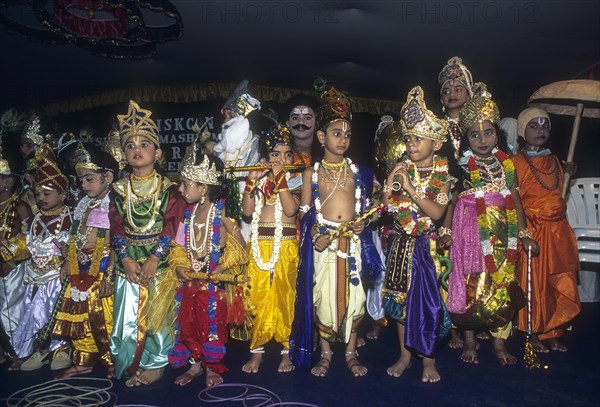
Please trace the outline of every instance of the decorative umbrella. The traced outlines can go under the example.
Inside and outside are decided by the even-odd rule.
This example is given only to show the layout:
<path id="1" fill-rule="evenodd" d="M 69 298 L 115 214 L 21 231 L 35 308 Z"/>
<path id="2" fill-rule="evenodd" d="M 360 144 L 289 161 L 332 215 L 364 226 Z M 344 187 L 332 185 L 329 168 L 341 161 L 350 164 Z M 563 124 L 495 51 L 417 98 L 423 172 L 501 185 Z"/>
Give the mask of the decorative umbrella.
<path id="1" fill-rule="evenodd" d="M 528 104 L 531 106 L 540 108 L 550 113 L 575 116 L 567 158 L 567 162 L 572 161 L 577 140 L 581 117 L 596 118 L 600 118 L 600 81 L 590 80 L 566 80 L 552 83 L 544 86 L 535 91 L 529 99 Z M 565 181 L 563 187 L 563 197 L 565 197 L 569 187 L 570 174 L 565 174 Z"/>

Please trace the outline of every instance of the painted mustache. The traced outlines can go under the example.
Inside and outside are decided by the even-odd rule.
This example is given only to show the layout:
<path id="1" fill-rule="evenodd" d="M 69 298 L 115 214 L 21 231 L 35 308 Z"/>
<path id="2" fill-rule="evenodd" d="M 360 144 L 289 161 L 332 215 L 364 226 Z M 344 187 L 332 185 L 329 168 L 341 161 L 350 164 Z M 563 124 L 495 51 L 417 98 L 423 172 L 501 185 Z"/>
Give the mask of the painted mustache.
<path id="1" fill-rule="evenodd" d="M 305 131 L 311 129 L 311 127 L 302 124 L 298 124 L 294 126 L 291 127 L 295 130 L 299 130 L 297 131 L 303 130 Z"/>

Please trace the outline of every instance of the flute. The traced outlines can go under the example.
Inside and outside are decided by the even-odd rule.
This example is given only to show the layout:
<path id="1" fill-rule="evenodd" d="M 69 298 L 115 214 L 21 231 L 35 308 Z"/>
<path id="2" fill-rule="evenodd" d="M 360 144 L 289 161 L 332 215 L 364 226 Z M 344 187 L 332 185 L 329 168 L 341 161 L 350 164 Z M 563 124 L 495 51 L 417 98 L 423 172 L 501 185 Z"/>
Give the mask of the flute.
<path id="1" fill-rule="evenodd" d="M 235 167 L 225 167 L 225 172 L 235 172 L 254 171 L 258 171 L 270 169 L 271 167 L 267 162 L 265 166 L 259 165 L 255 165 Z M 302 171 L 307 167 L 303 164 L 290 164 L 284 166 L 284 170 L 286 171 L 295 172 Z"/>
<path id="2" fill-rule="evenodd" d="M 338 238 L 345 233 L 350 230 L 350 224 L 363 221 L 369 218 L 379 211 L 383 209 L 385 205 L 383 204 L 379 204 L 363 214 L 352 221 L 344 224 L 339 227 L 335 232 L 330 235 L 332 241 L 337 238 Z"/>

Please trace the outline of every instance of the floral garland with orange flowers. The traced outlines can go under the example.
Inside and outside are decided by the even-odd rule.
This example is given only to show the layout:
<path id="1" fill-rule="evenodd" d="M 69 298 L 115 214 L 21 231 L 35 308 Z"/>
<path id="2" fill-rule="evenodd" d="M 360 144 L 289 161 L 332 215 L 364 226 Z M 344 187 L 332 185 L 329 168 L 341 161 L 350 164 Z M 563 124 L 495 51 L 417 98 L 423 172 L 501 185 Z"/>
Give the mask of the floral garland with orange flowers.
<path id="1" fill-rule="evenodd" d="M 407 234 L 413 236 L 420 236 L 430 232 L 432 225 L 432 219 L 425 214 L 406 191 L 403 190 L 397 199 L 392 198 L 393 203 L 397 208 L 396 220 Z M 433 160 L 433 167 L 430 174 L 425 180 L 421 180 L 415 163 L 408 159 L 403 161 L 409 165 L 408 171 L 411 182 L 416 183 L 415 187 L 421 190 L 428 199 L 435 200 L 448 180 L 448 162 L 445 158 L 434 155 Z"/>
<path id="2" fill-rule="evenodd" d="M 517 256 L 517 247 L 518 229 L 516 208 L 514 198 L 510 190 L 515 180 L 515 169 L 512 161 L 505 153 L 495 148 L 492 153 L 502 165 L 505 186 L 498 192 L 502 195 L 504 199 L 508 230 L 508 242 L 506 252 L 506 264 L 504 268 L 504 272 L 514 274 Z M 492 232 L 485 202 L 485 193 L 481 179 L 481 175 L 475 157 L 471 154 L 468 161 L 468 167 L 470 176 L 470 180 L 475 190 L 475 201 L 480 238 L 482 245 L 485 265 L 488 272 L 493 273 L 498 272 L 498 267 L 494 259 L 493 254 Z"/>

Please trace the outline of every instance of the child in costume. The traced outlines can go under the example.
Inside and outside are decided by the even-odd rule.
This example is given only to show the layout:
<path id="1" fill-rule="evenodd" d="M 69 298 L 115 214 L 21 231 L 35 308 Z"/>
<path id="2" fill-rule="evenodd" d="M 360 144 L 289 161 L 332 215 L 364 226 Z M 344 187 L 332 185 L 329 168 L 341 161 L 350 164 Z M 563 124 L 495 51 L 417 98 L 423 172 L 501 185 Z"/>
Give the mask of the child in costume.
<path id="1" fill-rule="evenodd" d="M 170 364 L 176 368 L 191 363 L 190 369 L 175 379 L 175 383 L 183 387 L 206 370 L 206 383 L 208 387 L 223 383 L 223 373 L 228 371 L 223 362 L 226 352 L 225 345 L 228 339 L 228 328 L 235 339 L 248 340 L 249 310 L 243 309 L 250 304 L 243 301 L 247 278 L 244 267 L 248 260 L 244 242 L 236 222 L 225 215 L 225 202 L 223 198 L 223 164 L 216 156 L 203 154 L 203 147 L 198 143 L 187 148 L 182 164 L 179 191 L 188 205 L 183 222 L 179 224 L 178 232 L 171 251 L 169 263 L 180 283 L 175 298 L 179 307 L 176 327 L 177 343 L 169 355 Z"/>
<path id="2" fill-rule="evenodd" d="M 108 368 L 108 379 L 115 376 L 109 348 L 109 340 L 112 329 L 113 313 L 114 254 L 110 247 L 110 234 L 109 211 L 111 185 L 118 170 L 118 164 L 112 156 L 89 143 L 83 144 L 78 141 L 75 152 L 75 170 L 85 195 L 78 203 L 73 216 L 73 224 L 68 242 L 67 259 L 61 271 L 62 282 L 68 286 L 57 316 L 57 322 L 52 333 L 56 336 L 71 340 L 74 348 L 72 358 L 73 366 L 59 375 L 57 379 L 65 378 L 88 373 L 92 371 L 98 359 Z"/>
<path id="3" fill-rule="evenodd" d="M 26 233 L 32 217 L 31 209 L 28 204 L 20 199 L 18 193 L 20 176 L 15 161 L 4 156 L 0 144 L 0 364 L 6 361 L 5 352 L 12 359 L 18 359 L 9 341 L 18 325 L 24 304 L 23 298 L 26 286 L 22 284 L 25 273 L 26 264 L 25 260 L 29 258 L 30 254 L 26 244 Z"/>
<path id="4" fill-rule="evenodd" d="M 386 370 L 389 376 L 400 377 L 410 365 L 413 352 L 423 355 L 422 382 L 438 382 L 441 377 L 435 365 L 435 350 L 440 340 L 444 338 L 451 326 L 441 295 L 436 273 L 440 266 L 436 253 L 435 227 L 433 222 L 443 216 L 448 202 L 452 179 L 448 173 L 448 163 L 446 158 L 436 154 L 447 140 L 448 126 L 445 121 L 437 119 L 431 111 L 427 110 L 423 97 L 423 91 L 418 85 L 408 93 L 407 101 L 402 108 L 400 121 L 406 152 L 387 177 L 382 200 L 394 217 L 392 227 L 389 232 L 386 256 L 386 275 L 382 290 L 383 305 L 388 315 L 396 321 L 400 343 L 400 359 Z"/>
<path id="5" fill-rule="evenodd" d="M 289 339 L 293 317 L 298 260 L 298 244 L 296 238 L 296 215 L 299 203 L 288 186 L 289 173 L 285 171 L 284 165 L 293 163 L 294 143 L 289 129 L 284 124 L 280 124 L 270 130 L 260 144 L 262 158 L 259 164 L 264 166 L 266 170 L 250 172 L 247 179 L 242 204 L 244 215 L 252 218 L 250 244 L 248 251 L 248 274 L 252 281 L 250 292 L 252 302 L 256 308 L 250 350 L 252 357 L 241 369 L 248 373 L 257 373 L 264 354 L 264 345 L 273 338 L 283 346 L 281 353 L 282 358 L 278 368 L 278 372 L 288 372 L 294 369 L 289 357 Z"/>
<path id="6" fill-rule="evenodd" d="M 350 144 L 351 134 L 351 118 L 350 103 L 346 96 L 332 88 L 322 94 L 319 108 L 317 137 L 324 150 L 323 160 L 304 172 L 302 187 L 301 257 L 299 269 L 294 319 L 290 344 L 294 365 L 304 367 L 311 364 L 313 321 L 313 312 L 320 339 L 321 359 L 311 370 L 312 375 L 323 378 L 328 372 L 333 353 L 331 349 L 332 343 L 338 341 L 345 344 L 345 355 L 347 367 L 355 377 L 367 374 L 367 368 L 358 361 L 356 329 L 364 317 L 366 296 L 361 279 L 361 271 L 365 274 L 368 269 L 369 278 L 377 279 L 370 274 L 370 270 L 381 270 L 376 266 L 379 259 L 371 240 L 369 246 L 363 243 L 372 237 L 369 230 L 364 235 L 365 221 L 359 218 L 364 214 L 366 205 L 365 183 L 357 166 L 344 156 Z M 366 252 L 366 247 L 372 248 L 371 253 Z"/>
<path id="7" fill-rule="evenodd" d="M 169 334 L 171 322 L 167 316 L 163 324 L 151 324 L 149 318 L 158 312 L 156 306 L 162 296 L 169 295 L 162 287 L 168 267 L 168 255 L 177 226 L 184 212 L 185 203 L 177 192 L 176 187 L 170 180 L 156 171 L 155 164 L 161 156 L 158 129 L 151 117 L 151 111 L 139 107 L 134 101 L 130 101 L 127 115 L 118 115 L 122 147 L 127 162 L 133 172 L 112 185 L 115 193 L 110 206 L 110 216 L 113 248 L 119 260 L 115 262 L 114 326 L 110 341 L 110 347 L 115 368 L 115 375 L 119 380 L 126 373 L 129 377 L 125 384 L 129 387 L 149 384 L 161 378 L 166 365 L 169 350 L 173 345 L 173 337 Z"/>
<path id="8" fill-rule="evenodd" d="M 575 163 L 567 163 L 564 170 L 559 161 L 545 146 L 550 136 L 550 119 L 546 111 L 536 108 L 527 108 L 518 117 L 518 137 L 523 146 L 517 155 L 512 158 L 518 178 L 519 190 L 527 220 L 527 228 L 533 239 L 540 245 L 539 255 L 532 258 L 532 333 L 531 342 L 535 351 L 545 353 L 551 350 L 563 352 L 567 351 L 567 347 L 558 340 L 564 334 L 564 328 L 581 310 L 577 284 L 577 272 L 579 268 L 579 254 L 575 235 L 566 218 L 566 204 L 561 194 L 564 180 L 564 172 L 574 173 Z M 527 287 L 527 252 L 520 246 L 518 278 L 522 287 Z M 519 312 L 517 328 L 527 333 L 527 313 L 525 309 Z"/>
<path id="9" fill-rule="evenodd" d="M 464 344 L 460 359 L 466 363 L 479 364 L 474 334 L 475 330 L 485 330 L 490 332 L 493 338 L 493 350 L 501 366 L 516 364 L 516 358 L 508 352 L 505 342 L 511 333 L 512 321 L 516 311 L 523 306 L 523 294 L 516 279 L 515 270 L 517 258 L 517 239 L 521 238 L 524 247 L 537 252 L 537 245 L 527 233 L 525 218 L 518 191 L 513 163 L 505 153 L 507 147 L 504 133 L 497 127 L 500 119 L 498 108 L 485 89 L 482 83 L 480 92 L 461 109 L 459 124 L 463 133 L 461 148 L 462 158 L 458 161 L 462 171 L 458 187 L 459 197 L 453 212 L 450 254 L 453 266 L 449 281 L 449 291 L 447 305 L 453 321 L 464 333 Z"/>
<path id="10" fill-rule="evenodd" d="M 49 145 L 43 144 L 36 153 L 37 168 L 34 178 L 34 189 L 39 211 L 32 221 L 26 243 L 32 256 L 27 262 L 24 281 L 26 288 L 22 315 L 19 319 L 19 325 L 10 339 L 18 359 L 11 368 L 16 371 L 19 364 L 21 370 L 35 370 L 40 368 L 52 359 L 51 370 L 69 367 L 71 363 L 65 343 L 49 336 L 54 323 L 61 290 L 60 272 L 65 258 L 61 249 L 67 242 L 72 221 L 71 212 L 64 203 L 68 186 L 68 180 L 59 170 L 52 151 Z M 22 358 L 29 358 L 21 364 Z M 34 353 L 34 344 L 38 348 Z M 45 343 L 51 338 L 50 344 Z"/>

